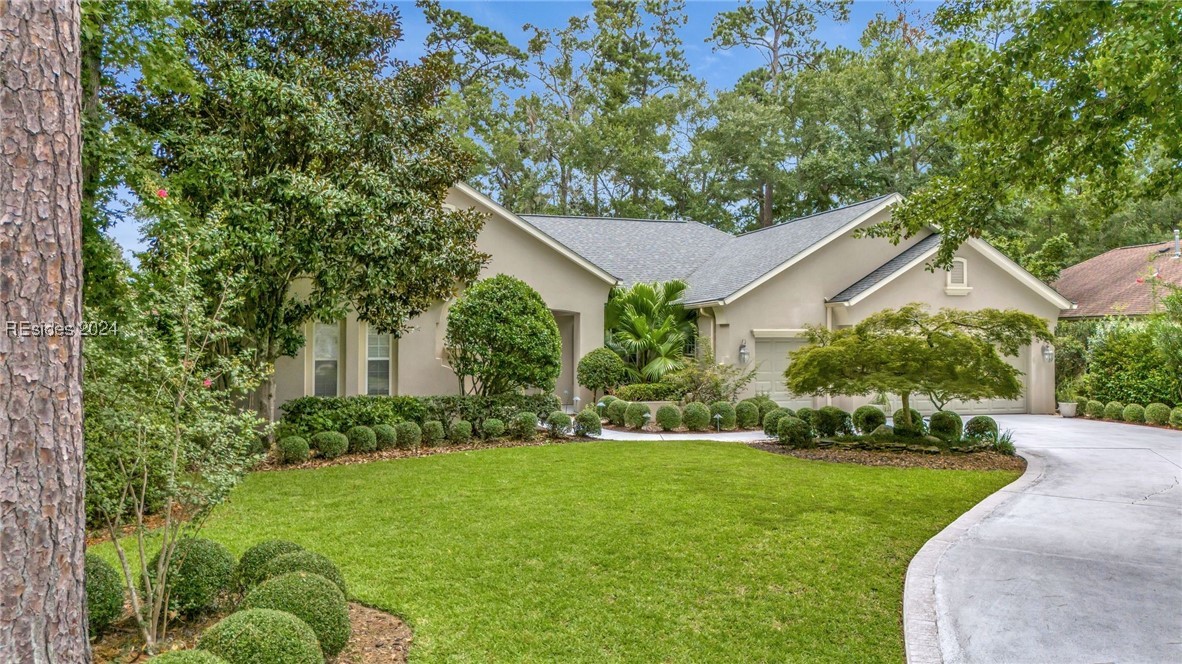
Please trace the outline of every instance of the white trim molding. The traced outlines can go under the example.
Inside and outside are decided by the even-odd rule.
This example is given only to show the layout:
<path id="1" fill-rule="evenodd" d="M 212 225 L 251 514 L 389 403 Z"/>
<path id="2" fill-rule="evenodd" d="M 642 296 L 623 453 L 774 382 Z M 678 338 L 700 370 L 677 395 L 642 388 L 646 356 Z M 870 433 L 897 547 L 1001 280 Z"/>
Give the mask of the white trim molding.
<path id="1" fill-rule="evenodd" d="M 752 336 L 756 339 L 789 339 L 802 337 L 809 330 L 802 328 L 783 328 L 779 329 L 752 329 Z"/>

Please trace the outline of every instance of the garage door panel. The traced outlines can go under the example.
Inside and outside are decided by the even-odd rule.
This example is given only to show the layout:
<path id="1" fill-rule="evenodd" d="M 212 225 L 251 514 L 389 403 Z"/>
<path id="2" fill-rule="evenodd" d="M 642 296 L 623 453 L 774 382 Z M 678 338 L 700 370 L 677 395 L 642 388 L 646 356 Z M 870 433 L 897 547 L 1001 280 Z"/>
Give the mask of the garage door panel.
<path id="1" fill-rule="evenodd" d="M 803 339 L 763 339 L 755 341 L 755 354 L 754 361 L 758 364 L 755 380 L 753 384 L 756 391 L 766 393 L 779 405 L 794 409 L 805 407 L 813 407 L 814 401 L 812 397 L 800 397 L 789 393 L 784 383 L 784 374 L 789 364 L 788 355 L 790 351 L 798 349 L 806 343 Z"/>

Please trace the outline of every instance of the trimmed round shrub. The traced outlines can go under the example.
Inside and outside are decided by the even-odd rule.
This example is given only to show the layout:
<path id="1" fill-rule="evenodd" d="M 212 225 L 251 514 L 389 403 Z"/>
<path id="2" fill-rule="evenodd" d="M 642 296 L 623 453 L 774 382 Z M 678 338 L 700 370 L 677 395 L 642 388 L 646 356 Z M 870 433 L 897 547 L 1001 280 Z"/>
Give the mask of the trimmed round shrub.
<path id="1" fill-rule="evenodd" d="M 350 453 L 361 453 L 374 451 L 377 447 L 375 432 L 369 426 L 360 425 L 349 428 L 346 433 L 348 440 L 348 449 Z"/>
<path id="2" fill-rule="evenodd" d="M 1123 421 L 1133 423 L 1144 423 L 1146 418 L 1145 413 L 1145 408 L 1137 404 L 1130 404 L 1125 406 L 1122 411 L 1121 418 Z"/>
<path id="3" fill-rule="evenodd" d="M 676 405 L 667 404 L 659 407 L 655 416 L 656 422 L 662 431 L 671 431 L 681 426 L 682 418 L 681 410 Z"/>
<path id="4" fill-rule="evenodd" d="M 151 664 L 227 664 L 226 660 L 204 650 L 180 650 L 163 653 L 150 658 L 148 661 Z"/>
<path id="5" fill-rule="evenodd" d="M 602 432 L 601 416 L 595 407 L 589 406 L 578 413 L 574 420 L 574 435 L 579 436 L 597 435 Z"/>
<path id="6" fill-rule="evenodd" d="M 618 398 L 612 395 L 605 395 L 599 399 L 596 406 L 599 414 L 605 418 L 607 417 L 607 409 L 612 402 L 619 400 Z M 602 406 L 597 405 L 602 403 Z"/>
<path id="7" fill-rule="evenodd" d="M 778 408 L 771 411 L 764 416 L 762 422 L 763 430 L 766 435 L 773 437 L 778 436 L 778 423 L 781 418 L 788 416 L 795 416 L 794 412 L 786 408 Z"/>
<path id="8" fill-rule="evenodd" d="M 504 435 L 506 427 L 503 421 L 496 418 L 488 418 L 481 424 L 481 431 L 484 437 L 490 440 L 499 438 Z"/>
<path id="9" fill-rule="evenodd" d="M 233 555 L 220 543 L 205 538 L 182 538 L 176 542 L 165 587 L 169 597 L 169 609 L 182 615 L 191 616 L 215 607 L 221 594 L 230 588 L 235 573 L 236 561 Z M 159 564 L 159 551 L 148 563 L 149 576 L 155 583 L 155 574 Z"/>
<path id="10" fill-rule="evenodd" d="M 813 427 L 820 436 L 825 437 L 847 434 L 853 432 L 852 420 L 850 414 L 840 408 L 833 406 L 825 406 L 814 412 L 812 418 Z"/>
<path id="11" fill-rule="evenodd" d="M 471 422 L 464 420 L 456 420 L 451 425 L 448 431 L 448 438 L 449 442 L 456 445 L 460 445 L 469 443 L 473 434 L 473 428 Z"/>
<path id="12" fill-rule="evenodd" d="M 622 383 L 627 375 L 627 366 L 617 354 L 610 349 L 602 347 L 591 351 L 582 357 L 577 364 L 576 372 L 579 385 L 595 393 L 608 389 L 613 389 Z"/>
<path id="13" fill-rule="evenodd" d="M 1145 408 L 1144 416 L 1146 422 L 1158 425 L 1165 425 L 1169 423 L 1170 413 L 1170 408 L 1164 404 L 1160 403 L 1153 403 Z"/>
<path id="14" fill-rule="evenodd" d="M 963 430 L 963 421 L 959 415 L 950 411 L 939 411 L 931 415 L 929 425 L 930 433 L 935 436 L 946 442 L 952 442 L 960 440 Z"/>
<path id="15" fill-rule="evenodd" d="M 348 604 L 341 590 L 329 580 L 319 575 L 306 572 L 294 572 L 269 579 L 251 590 L 243 600 L 241 609 L 271 609 L 290 613 L 306 623 L 313 631 L 325 656 L 332 658 L 344 649 L 351 635 Z"/>
<path id="16" fill-rule="evenodd" d="M 774 402 L 771 398 L 764 394 L 760 394 L 750 400 L 755 402 L 759 409 L 759 421 L 761 422 L 767 413 L 771 412 L 779 408 L 779 405 Z"/>
<path id="17" fill-rule="evenodd" d="M 861 434 L 868 435 L 880 426 L 885 425 L 886 421 L 886 415 L 880 407 L 872 405 L 865 405 L 856 409 L 851 417 L 854 425 Z"/>
<path id="18" fill-rule="evenodd" d="M 1088 399 L 1081 398 L 1076 402 L 1077 410 L 1077 414 L 1082 417 L 1082 416 L 1086 416 L 1087 411 Z"/>
<path id="19" fill-rule="evenodd" d="M 735 408 L 731 403 L 724 401 L 715 401 L 710 406 L 711 425 L 727 431 L 736 429 L 737 417 Z"/>
<path id="20" fill-rule="evenodd" d="M 421 430 L 422 434 L 422 443 L 428 447 L 438 447 L 444 439 L 445 435 L 444 427 L 441 421 L 435 420 L 429 420 L 424 422 Z"/>
<path id="21" fill-rule="evenodd" d="M 346 435 L 338 432 L 330 431 L 326 431 L 315 434 L 312 438 L 312 444 L 320 453 L 325 458 L 330 459 L 338 457 L 346 452 L 349 446 L 349 441 Z"/>
<path id="22" fill-rule="evenodd" d="M 372 427 L 375 435 L 376 447 L 379 451 L 395 447 L 397 444 L 397 429 L 393 426 L 385 424 L 379 424 Z"/>
<path id="23" fill-rule="evenodd" d="M 691 402 L 685 406 L 682 412 L 682 420 L 685 427 L 691 431 L 708 431 L 711 427 L 711 414 L 709 409 L 706 405 L 699 402 Z"/>
<path id="24" fill-rule="evenodd" d="M 315 634 L 309 625 L 291 613 L 270 609 L 251 609 L 231 614 L 205 631 L 198 640 L 198 648 L 222 658 L 229 664 L 258 664 L 263 662 L 289 664 L 323 664 L 324 658 Z"/>
<path id="25" fill-rule="evenodd" d="M 1100 419 L 1103 418 L 1104 412 L 1104 404 L 1097 400 L 1089 400 L 1086 405 L 1085 412 L 1086 416 L 1090 418 Z"/>
<path id="26" fill-rule="evenodd" d="M 310 453 L 310 447 L 308 442 L 303 436 L 285 436 L 276 442 L 276 448 L 278 460 L 284 464 L 288 464 L 301 463 L 308 460 Z"/>
<path id="27" fill-rule="evenodd" d="M 638 402 L 633 402 L 628 404 L 625 410 L 624 421 L 625 426 L 629 428 L 641 428 L 646 425 L 651 416 L 651 410 L 648 405 Z"/>
<path id="28" fill-rule="evenodd" d="M 812 427 L 812 418 L 815 411 L 813 408 L 806 407 L 799 409 L 795 412 L 794 416 L 804 421 Z"/>
<path id="29" fill-rule="evenodd" d="M 749 399 L 740 402 L 734 407 L 737 427 L 743 429 L 753 429 L 759 426 L 761 421 L 758 404 L 755 400 Z"/>
<path id="30" fill-rule="evenodd" d="M 515 439 L 525 441 L 530 441 L 535 439 L 537 435 L 538 419 L 537 414 L 529 411 L 525 411 L 515 414 L 509 424 L 510 435 Z"/>
<path id="31" fill-rule="evenodd" d="M 102 634 L 123 615 L 125 594 L 123 575 L 104 559 L 94 554 L 86 553 L 85 558 L 85 592 L 89 634 L 92 638 Z"/>
<path id="32" fill-rule="evenodd" d="M 396 424 L 397 440 L 397 446 L 401 449 L 415 449 L 419 447 L 422 441 L 422 430 L 417 423 L 410 421 L 404 421 Z"/>
<path id="33" fill-rule="evenodd" d="M 566 413 L 562 411 L 553 411 L 547 418 L 546 426 L 550 436 L 554 438 L 558 438 L 567 434 L 570 430 L 572 422 L 572 418 Z"/>
<path id="34" fill-rule="evenodd" d="M 912 424 L 909 428 L 905 423 L 903 418 L 904 414 L 903 408 L 894 412 L 892 419 L 892 427 L 896 435 L 903 436 L 917 437 L 925 435 L 926 430 L 922 415 L 917 410 L 912 408 L 910 411 Z"/>
<path id="35" fill-rule="evenodd" d="M 777 438 L 780 444 L 793 448 L 801 449 L 815 447 L 815 443 L 810 425 L 796 416 L 784 416 L 777 423 Z"/>
<path id="36" fill-rule="evenodd" d="M 266 565 L 279 556 L 305 550 L 298 544 L 284 540 L 273 539 L 260 542 L 245 551 L 241 557 L 237 566 L 235 576 L 235 587 L 241 590 L 249 589 L 266 578 L 263 571 Z"/>
<path id="37" fill-rule="evenodd" d="M 1104 407 L 1103 415 L 1104 419 L 1115 420 L 1121 420 L 1123 415 L 1124 407 L 1123 403 L 1116 401 L 1112 401 L 1107 403 Z"/>
<path id="38" fill-rule="evenodd" d="M 278 556 L 263 566 L 260 582 L 269 579 L 296 572 L 305 572 L 322 576 L 332 582 L 340 589 L 342 593 L 347 595 L 347 587 L 339 569 L 329 558 L 312 551 L 302 550 Z"/>
<path id="39" fill-rule="evenodd" d="M 607 405 L 605 410 L 606 418 L 612 424 L 616 426 L 623 426 L 625 421 L 625 413 L 630 403 L 622 400 L 614 400 Z"/>
<path id="40" fill-rule="evenodd" d="M 1171 410 L 1169 421 L 1170 426 L 1182 429 L 1182 406 L 1177 406 Z"/>
<path id="41" fill-rule="evenodd" d="M 997 422 L 992 417 L 986 416 L 974 416 L 964 426 L 964 436 L 969 439 L 976 440 L 980 440 L 984 439 L 996 441 L 998 439 L 999 429 Z"/>

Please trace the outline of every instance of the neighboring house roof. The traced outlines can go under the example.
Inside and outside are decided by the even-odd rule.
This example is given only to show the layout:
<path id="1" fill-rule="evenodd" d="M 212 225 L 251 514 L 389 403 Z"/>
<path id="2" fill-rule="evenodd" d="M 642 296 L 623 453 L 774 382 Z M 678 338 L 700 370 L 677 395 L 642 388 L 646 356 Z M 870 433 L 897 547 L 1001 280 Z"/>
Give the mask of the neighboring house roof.
<path id="1" fill-rule="evenodd" d="M 857 299 L 874 291 L 880 285 L 897 275 L 910 269 L 916 262 L 926 260 L 938 249 L 941 235 L 937 234 L 931 234 L 897 255 L 829 300 L 830 303 L 852 303 Z"/>
<path id="2" fill-rule="evenodd" d="M 831 241 L 848 233 L 870 216 L 902 199 L 896 194 L 889 194 L 841 208 L 800 218 L 741 235 L 735 236 L 694 221 L 671 221 L 538 215 L 520 215 L 524 220 L 623 280 L 625 284 L 680 279 L 687 283 L 686 303 L 690 305 L 731 302 Z"/>
<path id="3" fill-rule="evenodd" d="M 1114 249 L 1063 270 L 1054 285 L 1057 290 L 1076 304 L 1076 308 L 1064 311 L 1061 316 L 1067 318 L 1082 318 L 1112 315 L 1144 315 L 1154 312 L 1158 300 L 1165 294 L 1160 282 L 1182 286 L 1182 259 L 1172 258 L 1175 248 L 1173 240 L 1168 242 L 1131 246 Z"/>

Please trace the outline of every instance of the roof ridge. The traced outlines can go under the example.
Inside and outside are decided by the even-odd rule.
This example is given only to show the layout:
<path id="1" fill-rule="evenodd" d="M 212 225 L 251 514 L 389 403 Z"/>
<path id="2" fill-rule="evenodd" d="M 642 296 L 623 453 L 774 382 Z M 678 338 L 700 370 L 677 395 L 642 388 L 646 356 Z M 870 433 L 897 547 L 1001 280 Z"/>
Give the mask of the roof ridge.
<path id="1" fill-rule="evenodd" d="M 765 227 L 745 232 L 734 237 L 740 237 L 780 227 L 817 216 L 828 214 L 855 207 L 895 195 L 897 192 L 891 192 L 876 197 L 853 203 L 799 217 L 792 218 L 782 222 Z"/>
<path id="2" fill-rule="evenodd" d="M 630 221 L 660 223 L 697 223 L 701 225 L 711 227 L 707 225 L 692 219 L 649 219 L 629 217 L 592 216 L 584 215 L 572 215 L 529 213 L 516 213 L 522 217 L 540 217 L 566 219 L 577 219 L 615 221 Z"/>

